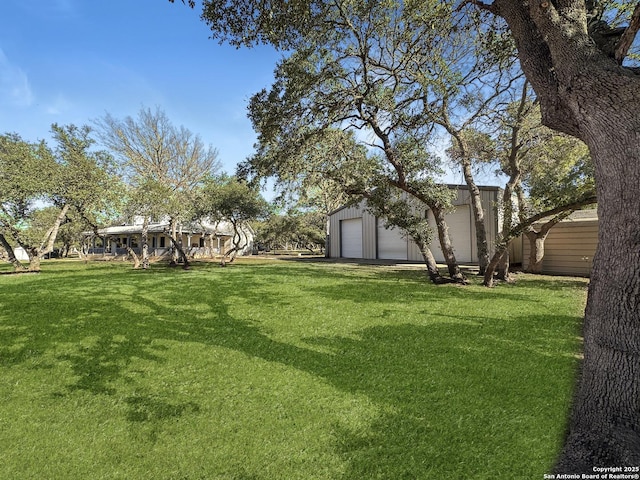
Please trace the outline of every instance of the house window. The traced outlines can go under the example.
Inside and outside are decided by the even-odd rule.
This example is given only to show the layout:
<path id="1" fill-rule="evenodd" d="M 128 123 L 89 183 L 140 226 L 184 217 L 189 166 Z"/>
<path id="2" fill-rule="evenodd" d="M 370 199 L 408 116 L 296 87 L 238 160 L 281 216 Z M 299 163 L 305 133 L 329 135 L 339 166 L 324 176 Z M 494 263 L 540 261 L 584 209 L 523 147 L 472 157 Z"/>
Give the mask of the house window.
<path id="1" fill-rule="evenodd" d="M 204 236 L 201 236 L 199 239 L 199 247 L 201 248 L 205 246 L 205 240 Z"/>
<path id="2" fill-rule="evenodd" d="M 160 248 L 164 248 L 165 246 L 165 241 L 166 237 L 162 236 L 161 238 L 160 236 Z"/>

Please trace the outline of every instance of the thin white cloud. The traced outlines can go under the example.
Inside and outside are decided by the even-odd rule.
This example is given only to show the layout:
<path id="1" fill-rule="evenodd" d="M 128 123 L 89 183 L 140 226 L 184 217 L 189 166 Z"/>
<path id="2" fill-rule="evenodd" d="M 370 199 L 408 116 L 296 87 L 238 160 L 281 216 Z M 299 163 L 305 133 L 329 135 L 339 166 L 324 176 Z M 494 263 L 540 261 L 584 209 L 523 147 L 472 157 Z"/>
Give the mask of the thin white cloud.
<path id="1" fill-rule="evenodd" d="M 32 105 L 34 101 L 34 96 L 30 86 L 28 77 L 24 71 L 11 63 L 0 47 L 0 105 L 15 107 L 28 107 Z"/>
<path id="2" fill-rule="evenodd" d="M 72 108 L 72 104 L 63 94 L 58 94 L 50 103 L 45 106 L 45 112 L 50 115 L 60 115 L 68 111 Z"/>

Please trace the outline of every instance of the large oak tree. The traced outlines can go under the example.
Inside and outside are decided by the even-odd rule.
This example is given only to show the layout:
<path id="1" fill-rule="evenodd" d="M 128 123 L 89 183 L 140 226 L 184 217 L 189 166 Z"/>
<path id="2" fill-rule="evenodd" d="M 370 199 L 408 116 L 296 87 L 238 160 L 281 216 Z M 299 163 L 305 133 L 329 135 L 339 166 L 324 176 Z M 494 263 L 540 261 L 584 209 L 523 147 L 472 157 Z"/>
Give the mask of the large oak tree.
<path id="1" fill-rule="evenodd" d="M 558 472 L 592 473 L 594 466 L 627 466 L 640 464 L 640 199 L 639 191 L 640 179 L 640 76 L 637 70 L 623 66 L 622 60 L 637 31 L 636 16 L 618 39 L 607 30 L 606 19 L 597 9 L 602 3 L 571 0 L 539 1 L 498 0 L 480 7 L 505 19 L 517 46 L 521 64 L 539 99 L 544 123 L 549 127 L 581 139 L 589 148 L 595 167 L 600 235 L 592 273 L 584 324 L 584 358 L 574 400 L 567 439 L 557 465 Z"/>

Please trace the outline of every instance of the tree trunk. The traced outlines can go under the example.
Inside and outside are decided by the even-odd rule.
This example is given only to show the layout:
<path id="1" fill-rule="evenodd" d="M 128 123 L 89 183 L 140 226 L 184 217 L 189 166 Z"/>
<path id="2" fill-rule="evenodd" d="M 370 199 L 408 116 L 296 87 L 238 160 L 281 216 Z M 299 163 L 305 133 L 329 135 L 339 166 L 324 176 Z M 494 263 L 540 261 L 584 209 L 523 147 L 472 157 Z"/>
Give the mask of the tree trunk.
<path id="1" fill-rule="evenodd" d="M 534 223 L 545 218 L 555 215 L 557 217 L 546 223 L 554 224 L 575 210 L 594 203 L 595 198 L 588 194 L 586 196 L 568 204 L 564 204 L 531 216 L 521 221 L 518 225 L 514 226 L 507 232 L 502 232 L 501 237 L 496 244 L 494 255 L 488 265 L 484 277 L 484 285 L 490 287 L 493 285 L 493 276 L 500 262 L 502 255 L 508 250 L 508 246 L 510 242 L 521 234 Z"/>
<path id="2" fill-rule="evenodd" d="M 575 210 L 571 209 L 560 213 L 545 223 L 536 231 L 534 227 L 530 226 L 524 233 L 529 240 L 530 250 L 527 272 L 539 274 L 542 273 L 543 260 L 545 252 L 544 249 L 544 245 L 550 231 L 557 223 L 566 218 Z"/>
<path id="3" fill-rule="evenodd" d="M 491 8 L 506 20 L 514 37 L 523 68 L 539 98 L 544 122 L 547 126 L 581 138 L 589 148 L 595 168 L 599 223 L 599 241 L 593 264 L 584 321 L 584 358 L 574 397 L 565 445 L 555 467 L 558 473 L 593 473 L 593 467 L 640 466 L 640 195 L 638 189 L 640 182 L 640 77 L 637 72 L 622 67 L 599 48 L 589 35 L 586 23 L 585 2 L 565 2 L 531 2 L 508 0 L 495 0 Z M 556 10 L 564 7 L 562 16 Z"/>
<path id="4" fill-rule="evenodd" d="M 421 234 L 420 232 L 415 232 L 412 234 L 406 233 L 413 241 L 419 249 L 420 252 L 424 260 L 429 278 L 434 284 L 440 284 L 447 283 L 446 279 L 440 275 L 437 264 L 432 252 L 429 247 L 431 236 L 430 232 L 426 235 Z"/>
<path id="5" fill-rule="evenodd" d="M 510 269 L 510 259 L 509 254 L 508 243 L 504 252 L 501 256 L 496 269 L 497 275 L 498 280 L 509 282 L 513 280 L 510 274 L 509 267 Z"/>
<path id="6" fill-rule="evenodd" d="M 38 255 L 39 259 L 43 258 L 47 254 L 52 252 L 59 230 L 60 226 L 64 220 L 70 208 L 70 204 L 65 204 L 59 213 L 51 228 L 47 231 L 45 235 L 38 251 Z M 39 261 L 38 263 L 38 270 L 39 268 Z"/>
<path id="7" fill-rule="evenodd" d="M 179 246 L 177 238 L 177 229 L 178 231 L 177 223 L 177 219 L 171 217 L 170 222 L 170 237 L 173 248 L 171 252 L 171 262 L 170 260 L 171 265 L 177 265 L 178 259 L 179 249 L 181 252 L 181 248 Z"/>
<path id="8" fill-rule="evenodd" d="M 493 287 L 494 283 L 494 275 L 502 259 L 503 255 L 507 254 L 508 250 L 508 244 L 504 242 L 499 242 L 496 246 L 495 252 L 490 261 L 488 265 L 484 275 L 483 284 L 488 287 Z"/>
<path id="9" fill-rule="evenodd" d="M 61 210 L 57 216 L 54 223 L 44 235 L 42 240 L 39 246 L 31 245 L 25 242 L 21 234 L 20 230 L 12 226 L 10 227 L 10 233 L 14 241 L 25 250 L 29 258 L 29 262 L 28 271 L 32 272 L 36 272 L 40 271 L 41 259 L 47 254 L 53 251 L 53 247 L 58 234 L 59 228 L 65 218 L 70 206 L 66 204 Z M 17 265 L 14 262 L 14 267 Z"/>
<path id="10" fill-rule="evenodd" d="M 489 261 L 489 248 L 487 238 L 484 214 L 480 191 L 476 184 L 472 173 L 470 161 L 466 158 L 462 164 L 465 181 L 469 189 L 476 234 L 476 241 L 478 261 L 479 270 L 479 274 L 483 276 Z"/>
<path id="11" fill-rule="evenodd" d="M 243 225 L 233 218 L 230 218 L 229 220 L 233 227 L 234 233 L 232 239 L 232 244 L 231 248 L 222 255 L 221 262 L 221 266 L 226 266 L 227 258 L 229 263 L 232 263 L 235 259 L 237 253 L 248 245 L 247 237 L 242 231 Z"/>
<path id="12" fill-rule="evenodd" d="M 466 279 L 462 273 L 457 262 L 451 241 L 448 231 L 448 227 L 446 223 L 444 209 L 437 205 L 430 204 L 429 206 L 434 216 L 441 248 L 447 265 L 449 276 L 457 282 L 466 283 Z"/>
<path id="13" fill-rule="evenodd" d="M 330 217 L 327 213 L 326 217 L 325 228 L 325 247 L 324 251 L 325 255 L 324 254 L 325 258 L 330 258 L 331 254 L 330 247 L 331 236 L 330 231 Z"/>
<path id="14" fill-rule="evenodd" d="M 28 272 L 39 272 L 41 269 L 41 258 L 37 249 L 36 248 L 32 248 L 27 250 L 27 252 L 29 259 Z"/>
<path id="15" fill-rule="evenodd" d="M 187 255 L 186 255 L 181 246 L 175 239 L 171 234 L 169 237 L 173 245 L 175 251 L 176 259 L 178 254 L 183 261 L 183 269 L 188 270 L 190 266 Z M 172 257 L 171 264 L 173 266 L 177 265 L 177 263 Z"/>
<path id="16" fill-rule="evenodd" d="M 497 278 L 504 281 L 510 281 L 509 266 L 509 257 L 508 248 L 512 240 L 507 238 L 512 230 L 514 221 L 514 207 L 513 194 L 515 190 L 519 189 L 521 176 L 518 154 L 515 148 L 512 148 L 509 158 L 509 164 L 508 169 L 510 172 L 510 177 L 505 186 L 502 201 L 503 212 L 502 233 L 505 237 L 504 246 L 504 254 L 501 255 L 497 265 Z M 523 90 L 523 97 L 521 104 L 523 106 L 526 92 L 526 86 Z M 515 128 L 511 135 L 517 136 L 517 131 Z M 520 212 L 525 207 L 522 204 Z M 515 144 L 515 137 L 512 143 Z"/>
<path id="17" fill-rule="evenodd" d="M 594 466 L 640 466 L 640 224 L 638 216 L 640 209 L 640 197 L 638 190 L 640 179 L 640 125 L 634 125 L 629 119 L 638 117 L 636 112 L 625 111 L 625 105 L 618 105 L 619 112 L 608 112 L 610 116 L 599 132 L 595 129 L 590 147 L 596 166 L 596 177 L 598 191 L 599 241 L 593 264 L 584 323 L 584 360 L 574 400 L 568 435 L 563 452 L 558 462 L 558 471 L 591 473 Z M 630 102 L 633 97 L 621 96 Z M 640 85 L 636 85 L 635 92 L 640 91 Z"/>
<path id="18" fill-rule="evenodd" d="M 530 250 L 528 263 L 526 271 L 529 273 L 537 274 L 541 274 L 543 265 L 544 255 L 544 244 L 548 234 L 541 235 L 533 229 L 524 233 L 529 241 Z"/>
<path id="19" fill-rule="evenodd" d="M 145 216 L 142 227 L 141 236 L 141 245 L 142 267 L 145 270 L 149 268 L 149 248 L 148 239 L 149 221 L 149 217 Z"/>
<path id="20" fill-rule="evenodd" d="M 127 249 L 128 254 L 132 257 L 133 261 L 133 268 L 137 270 L 140 266 L 140 260 L 138 256 L 132 248 L 127 244 L 126 251 Z"/>
<path id="21" fill-rule="evenodd" d="M 0 244 L 5 250 L 7 254 L 8 258 L 8 262 L 12 264 L 15 272 L 22 272 L 27 271 L 26 267 L 16 258 L 13 248 L 7 241 L 5 236 L 0 232 Z"/>
<path id="22" fill-rule="evenodd" d="M 432 283 L 437 284 L 441 284 L 446 283 L 445 279 L 441 276 L 437 267 L 437 264 L 429 247 L 422 242 L 421 241 L 418 245 L 417 241 L 418 246 L 427 268 L 427 272 L 430 279 Z"/>

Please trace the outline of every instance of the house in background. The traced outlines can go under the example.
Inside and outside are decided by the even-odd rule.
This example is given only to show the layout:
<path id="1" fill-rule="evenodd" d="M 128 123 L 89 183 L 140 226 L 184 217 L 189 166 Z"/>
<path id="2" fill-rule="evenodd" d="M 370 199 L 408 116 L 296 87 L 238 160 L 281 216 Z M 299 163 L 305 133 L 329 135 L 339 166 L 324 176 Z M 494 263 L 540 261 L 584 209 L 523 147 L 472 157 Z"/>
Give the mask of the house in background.
<path id="1" fill-rule="evenodd" d="M 594 257 L 598 242 L 598 223 L 597 210 L 593 209 L 574 211 L 570 216 L 551 228 L 544 244 L 544 255 L 542 273 L 559 275 L 590 276 Z M 522 238 L 523 262 L 523 269 L 527 269 L 529 262 L 530 247 L 528 239 L 523 234 Z"/>
<path id="2" fill-rule="evenodd" d="M 197 224 L 178 227 L 178 240 L 187 256 L 194 258 L 205 258 L 224 253 L 232 247 L 232 240 L 234 233 L 232 226 L 227 222 L 212 223 L 203 221 Z M 135 253 L 141 253 L 142 218 L 135 218 L 131 224 L 126 224 L 99 229 L 97 235 L 93 232 L 85 232 L 85 253 L 95 255 L 126 255 L 130 247 Z M 148 225 L 148 235 L 149 255 L 158 257 L 168 254 L 172 251 L 172 243 L 170 237 L 170 225 L 168 221 L 162 221 Z M 243 249 L 237 255 L 243 255 L 251 252 L 253 247 L 253 231 L 249 228 L 241 230 Z"/>
<path id="3" fill-rule="evenodd" d="M 331 213 L 329 220 L 328 257 L 335 258 L 373 259 L 404 260 L 422 262 L 423 258 L 418 248 L 412 240 L 404 237 L 398 228 L 386 229 L 384 220 L 373 215 L 367 211 L 365 199 L 357 205 L 341 208 Z M 449 188 L 456 190 L 457 195 L 453 202 L 455 209 L 446 215 L 446 219 L 455 253 L 458 263 L 478 263 L 475 228 L 468 186 L 453 185 Z M 501 190 L 497 187 L 485 186 L 480 188 L 489 245 L 492 254 L 499 230 L 498 205 Z M 431 246 L 436 261 L 441 263 L 444 259 L 436 234 Z M 425 212 L 431 224 L 435 226 L 432 213 L 425 207 Z"/>

